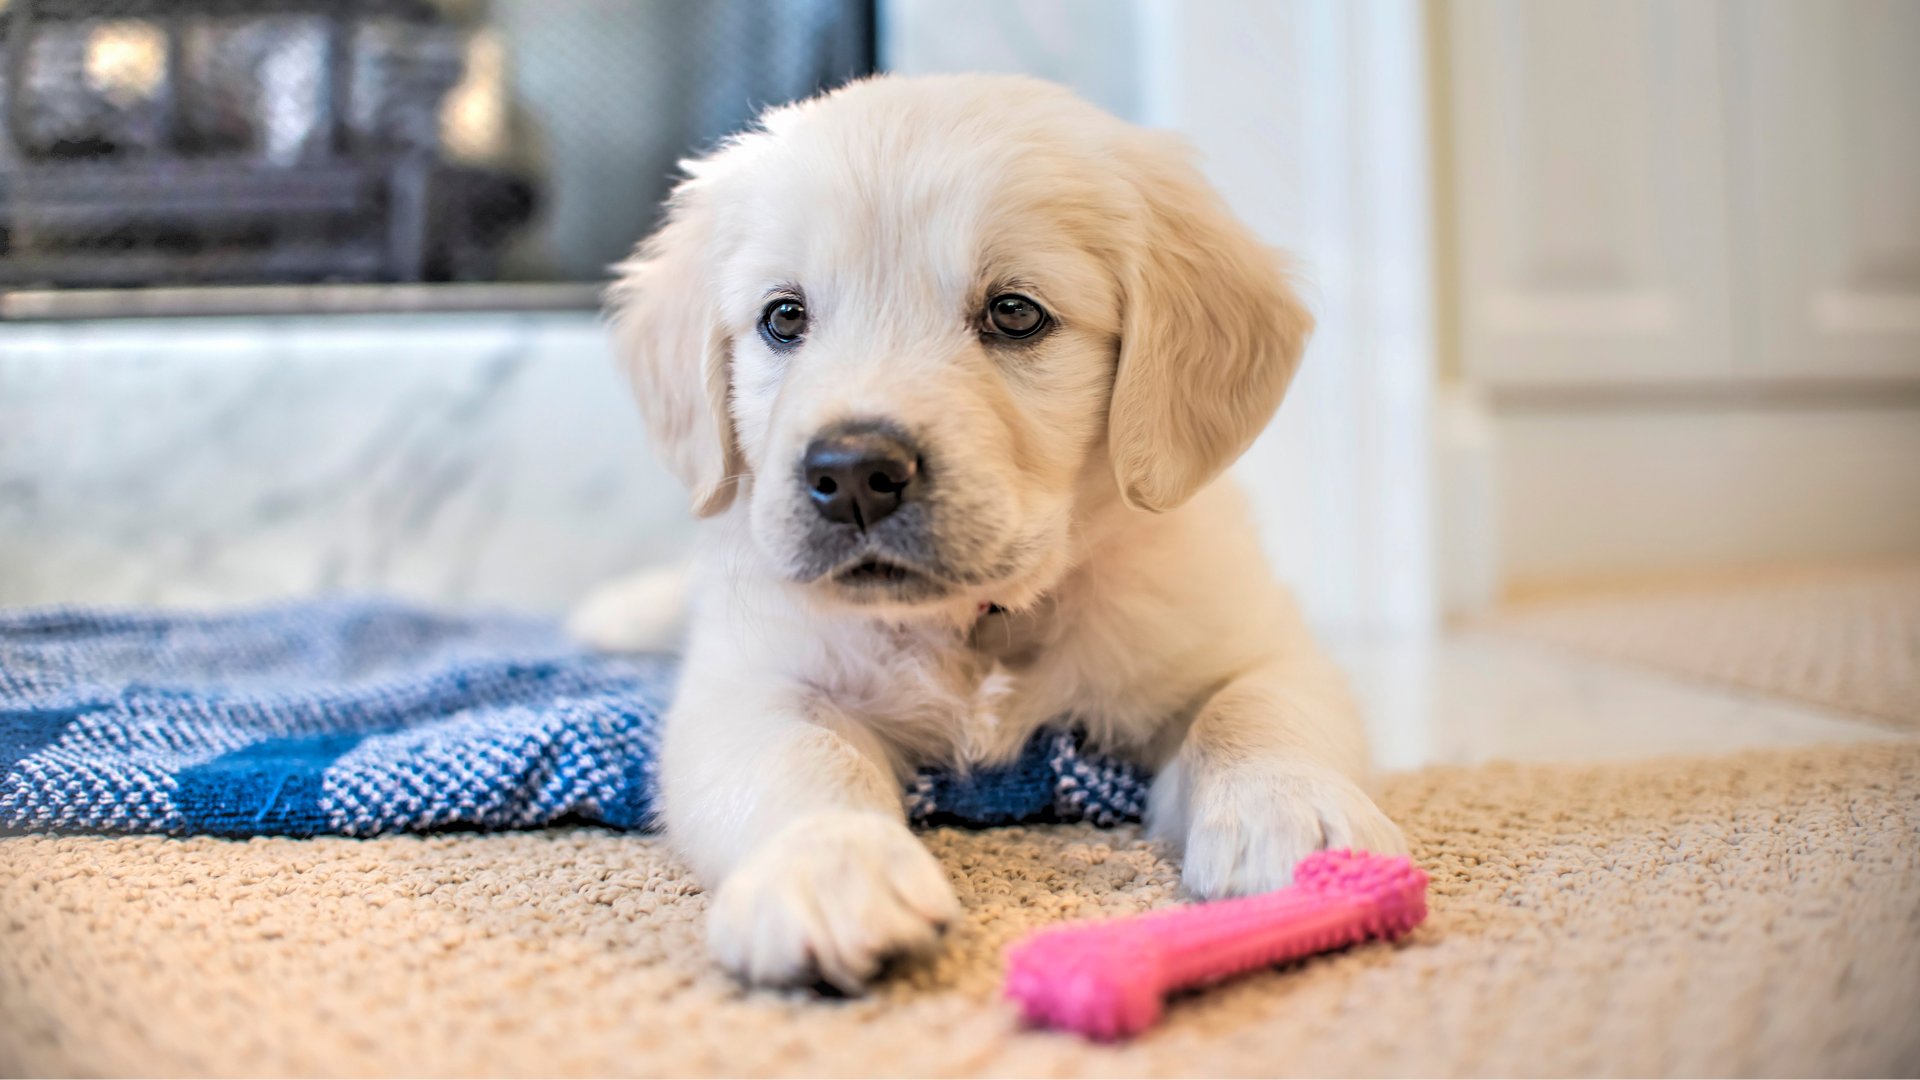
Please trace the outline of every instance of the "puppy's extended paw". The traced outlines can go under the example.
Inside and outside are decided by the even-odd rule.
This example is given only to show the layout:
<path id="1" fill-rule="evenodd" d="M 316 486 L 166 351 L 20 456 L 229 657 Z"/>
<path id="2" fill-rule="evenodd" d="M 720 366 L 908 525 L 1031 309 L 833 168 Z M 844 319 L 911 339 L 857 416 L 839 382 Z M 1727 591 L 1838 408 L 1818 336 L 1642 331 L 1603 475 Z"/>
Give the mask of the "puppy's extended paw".
<path id="1" fill-rule="evenodd" d="M 945 927 L 959 917 L 960 907 L 941 865 L 900 821 L 872 812 L 836 812 L 805 816 L 776 833 L 729 875 L 718 891 L 709 921 L 709 943 L 719 963 L 740 977 L 757 984 L 788 985 L 822 979 L 845 992 L 856 992 L 893 956 L 931 951 Z"/>
<path id="2" fill-rule="evenodd" d="M 1215 898 L 1264 892 L 1291 884 L 1295 863 L 1309 853 L 1325 848 L 1354 848 L 1382 854 L 1398 854 L 1407 851 L 1403 834 L 1358 786 L 1338 771 L 1311 763 L 1239 767 L 1193 778 L 1184 839 L 1183 883 L 1196 897 Z"/>

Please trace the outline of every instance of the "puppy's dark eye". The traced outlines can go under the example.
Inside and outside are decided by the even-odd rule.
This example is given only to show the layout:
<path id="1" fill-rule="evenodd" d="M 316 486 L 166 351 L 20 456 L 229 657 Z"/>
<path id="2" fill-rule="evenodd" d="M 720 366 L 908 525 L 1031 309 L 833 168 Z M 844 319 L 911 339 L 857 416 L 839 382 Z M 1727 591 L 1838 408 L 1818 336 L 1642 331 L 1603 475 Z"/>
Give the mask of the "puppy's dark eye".
<path id="1" fill-rule="evenodd" d="M 1008 293 L 996 296 L 988 303 L 987 316 L 990 331 L 1000 336 L 1017 339 L 1030 337 L 1045 327 L 1048 321 L 1047 313 L 1033 301 L 1019 294 Z"/>
<path id="2" fill-rule="evenodd" d="M 771 302 L 763 312 L 760 324 L 761 331 L 771 342 L 780 345 L 793 345 L 804 335 L 808 324 L 808 317 L 805 305 L 795 299 L 787 298 Z"/>

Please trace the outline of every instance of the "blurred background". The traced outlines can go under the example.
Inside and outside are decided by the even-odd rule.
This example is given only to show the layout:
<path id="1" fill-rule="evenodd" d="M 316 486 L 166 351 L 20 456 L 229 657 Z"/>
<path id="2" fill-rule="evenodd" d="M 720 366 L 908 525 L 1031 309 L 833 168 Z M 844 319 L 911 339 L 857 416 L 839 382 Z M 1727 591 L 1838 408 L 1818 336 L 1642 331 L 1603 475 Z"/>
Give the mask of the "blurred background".
<path id="1" fill-rule="evenodd" d="M 1241 465 L 1277 562 L 1323 628 L 1411 634 L 1536 593 L 1600 582 L 1920 554 L 1920 4 L 1905 0 L 1448 0 L 995 0 L 958 5 L 921 0 L 0 0 L 0 603 L 109 602 L 220 604 L 342 588 L 557 612 L 599 580 L 679 553 L 691 537 L 682 493 L 651 461 L 593 312 L 605 269 L 653 225 L 676 163 L 776 104 L 876 71 L 1022 70 L 1062 82 L 1126 119 L 1183 132 L 1240 216 L 1299 260 L 1321 320 L 1303 375 L 1273 428 Z"/>

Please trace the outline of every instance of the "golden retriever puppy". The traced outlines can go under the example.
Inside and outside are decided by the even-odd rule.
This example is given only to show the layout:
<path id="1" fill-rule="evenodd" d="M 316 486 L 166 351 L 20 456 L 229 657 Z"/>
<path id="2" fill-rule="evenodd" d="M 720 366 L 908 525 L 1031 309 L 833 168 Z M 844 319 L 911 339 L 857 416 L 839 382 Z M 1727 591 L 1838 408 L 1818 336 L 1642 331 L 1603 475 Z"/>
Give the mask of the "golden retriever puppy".
<path id="1" fill-rule="evenodd" d="M 922 764 L 987 765 L 1010 757 L 1046 721 L 1071 715 L 1100 747 L 1156 766 L 1149 828 L 1183 849 L 1185 885 L 1206 898 L 1282 887 L 1299 857 L 1327 845 L 1399 852 L 1404 841 L 1357 783 L 1367 765 L 1363 727 L 1341 679 L 1271 575 L 1227 469 L 1272 417 L 1312 327 L 1276 256 L 1237 223 L 1171 137 L 1129 126 L 1050 84 L 1011 76 L 875 78 L 766 115 L 758 128 L 688 166 L 664 226 L 621 266 L 609 296 L 614 332 L 654 441 L 705 519 L 686 594 L 691 608 L 684 673 L 666 728 L 661 774 L 666 835 L 714 892 L 708 937 L 718 961 L 752 982 L 863 985 L 890 955 L 930 948 L 959 910 L 945 873 L 903 822 L 903 779 Z M 588 638 L 629 645 L 671 588 L 653 582 L 598 600 L 580 626 Z"/>

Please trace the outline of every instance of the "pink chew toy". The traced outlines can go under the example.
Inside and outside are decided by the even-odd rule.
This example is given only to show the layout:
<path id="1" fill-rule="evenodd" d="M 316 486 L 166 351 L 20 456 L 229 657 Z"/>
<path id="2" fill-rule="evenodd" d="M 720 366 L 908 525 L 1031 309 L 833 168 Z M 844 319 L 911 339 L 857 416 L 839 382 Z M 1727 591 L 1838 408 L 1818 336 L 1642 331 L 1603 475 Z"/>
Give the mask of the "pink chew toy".
<path id="1" fill-rule="evenodd" d="M 1165 910 L 1131 918 L 1069 925 L 1036 933 L 1009 949 L 1004 994 L 1018 1003 L 1026 1020 L 1106 1040 L 1138 1034 L 1159 1019 L 1165 994 L 1371 939 L 1400 937 L 1425 919 L 1427 875 L 1406 858 L 1338 850 L 1313 853 L 1297 863 L 1293 886 L 1266 894 Z"/>

